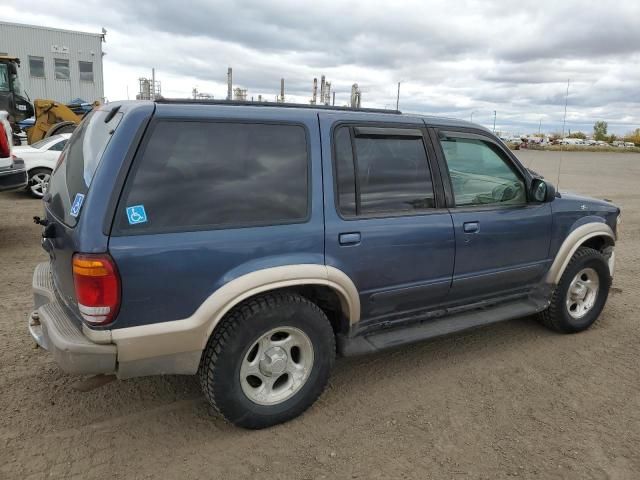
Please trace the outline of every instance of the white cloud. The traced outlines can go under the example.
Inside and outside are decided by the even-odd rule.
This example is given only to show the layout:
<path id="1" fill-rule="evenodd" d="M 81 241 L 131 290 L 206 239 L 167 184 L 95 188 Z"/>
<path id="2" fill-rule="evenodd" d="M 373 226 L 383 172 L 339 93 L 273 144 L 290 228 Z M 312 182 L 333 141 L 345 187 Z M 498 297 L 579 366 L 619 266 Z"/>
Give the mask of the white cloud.
<path id="1" fill-rule="evenodd" d="M 108 30 L 105 63 L 105 92 L 109 100 L 135 97 L 139 76 L 148 76 L 154 66 L 165 96 L 188 97 L 193 86 L 218 98 L 226 97 L 226 66 L 234 67 L 234 84 L 250 89 L 248 94 L 272 99 L 278 92 L 280 76 L 286 78 L 288 100 L 308 102 L 313 78 L 325 74 L 337 92 L 337 104 L 346 103 L 351 83 L 357 82 L 363 90 L 363 106 L 394 107 L 397 81 L 402 81 L 400 107 L 405 110 L 467 118 L 474 112 L 474 120 L 491 126 L 495 109 L 499 126 L 514 131 L 537 130 L 540 120 L 545 131 L 558 130 L 562 122 L 567 78 L 571 78 L 567 123 L 572 130 L 590 130 L 595 120 L 607 120 L 612 130 L 623 133 L 640 125 L 640 31 L 636 22 L 640 15 L 640 2 L 633 0 L 586 5 L 579 1 L 526 0 L 516 3 L 506 1 L 408 1 L 395 3 L 371 0 L 309 2 L 256 0 L 171 2 L 165 1 L 98 1 L 60 0 L 54 3 L 43 1 L 11 1 L 3 9 L 4 20 L 98 32 L 103 26 Z"/>

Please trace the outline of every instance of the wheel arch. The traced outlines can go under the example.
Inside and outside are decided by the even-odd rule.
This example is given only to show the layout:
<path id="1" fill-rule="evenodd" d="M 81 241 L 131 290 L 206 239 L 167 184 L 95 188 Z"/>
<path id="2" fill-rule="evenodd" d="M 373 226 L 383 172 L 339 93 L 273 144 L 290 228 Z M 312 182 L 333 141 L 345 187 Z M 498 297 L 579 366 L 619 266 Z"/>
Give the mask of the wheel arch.
<path id="1" fill-rule="evenodd" d="M 260 270 L 240 277 L 226 284 L 205 301 L 199 309 L 215 311 L 206 332 L 203 347 L 215 328 L 230 311 L 242 303 L 256 296 L 266 293 L 286 289 L 296 291 L 313 301 L 317 298 L 317 294 L 322 290 L 334 292 L 339 302 L 341 311 L 349 325 L 356 323 L 360 320 L 360 306 L 359 297 L 356 287 L 348 276 L 336 268 L 323 265 L 289 265 Z M 217 294 L 218 299 L 212 298 Z"/>
<path id="2" fill-rule="evenodd" d="M 46 170 L 50 172 L 51 174 L 53 171 L 53 169 L 47 166 L 39 165 L 41 164 L 37 164 L 29 168 L 27 168 L 27 172 L 29 175 L 35 170 Z"/>
<path id="3" fill-rule="evenodd" d="M 587 246 L 603 252 L 606 248 L 615 246 L 615 235 L 612 229 L 604 222 L 591 222 L 579 226 L 573 230 L 566 238 L 560 247 L 548 272 L 546 278 L 546 283 L 554 285 L 557 285 L 572 257 L 581 246 Z M 610 257 L 609 265 L 612 276 L 613 274 L 613 252 Z"/>

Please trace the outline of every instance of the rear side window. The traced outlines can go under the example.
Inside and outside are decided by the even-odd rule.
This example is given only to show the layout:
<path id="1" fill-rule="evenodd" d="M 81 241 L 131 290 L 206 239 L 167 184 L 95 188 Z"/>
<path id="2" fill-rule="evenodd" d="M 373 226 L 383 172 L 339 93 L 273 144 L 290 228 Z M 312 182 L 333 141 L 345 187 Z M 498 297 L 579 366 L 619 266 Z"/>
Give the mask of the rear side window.
<path id="1" fill-rule="evenodd" d="M 387 214 L 404 214 L 434 208 L 434 191 L 425 148 L 420 130 L 397 129 L 398 135 L 393 134 L 393 128 L 384 128 L 385 134 L 375 134 L 359 133 L 357 128 L 344 126 L 337 129 L 334 136 L 338 202 L 339 211 L 345 216 Z"/>
<path id="2" fill-rule="evenodd" d="M 307 219 L 309 207 L 307 132 L 299 125 L 162 121 L 156 125 L 142 154 L 137 158 L 127 181 L 116 218 L 116 231 L 120 233 L 156 233 L 226 227 L 226 228 L 301 222 Z"/>
<path id="3" fill-rule="evenodd" d="M 49 204 L 50 211 L 67 225 L 71 227 L 75 226 L 80 213 L 80 209 L 72 214 L 71 209 L 74 201 L 88 193 L 91 182 L 105 150 L 122 117 L 123 113 L 117 113 L 105 123 L 111 111 L 94 110 L 85 117 L 68 141 L 61 155 L 60 163 L 53 172 L 48 190 L 51 197 Z"/>

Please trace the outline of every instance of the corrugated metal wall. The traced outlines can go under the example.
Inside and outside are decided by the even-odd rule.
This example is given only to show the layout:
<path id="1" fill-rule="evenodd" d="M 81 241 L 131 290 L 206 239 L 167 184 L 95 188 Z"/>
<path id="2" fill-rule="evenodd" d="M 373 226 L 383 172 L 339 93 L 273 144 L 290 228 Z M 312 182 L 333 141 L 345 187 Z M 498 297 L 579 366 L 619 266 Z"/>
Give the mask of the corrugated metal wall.
<path id="1" fill-rule="evenodd" d="M 18 70 L 22 88 L 32 100 L 37 98 L 50 99 L 66 103 L 77 98 L 90 102 L 103 99 L 104 95 L 102 51 L 101 35 L 0 22 L 0 53 L 20 58 L 21 66 Z M 69 60 L 70 80 L 55 79 L 54 58 Z M 29 56 L 44 57 L 44 78 L 35 77 L 30 74 Z M 80 80 L 79 61 L 93 63 L 93 82 Z"/>

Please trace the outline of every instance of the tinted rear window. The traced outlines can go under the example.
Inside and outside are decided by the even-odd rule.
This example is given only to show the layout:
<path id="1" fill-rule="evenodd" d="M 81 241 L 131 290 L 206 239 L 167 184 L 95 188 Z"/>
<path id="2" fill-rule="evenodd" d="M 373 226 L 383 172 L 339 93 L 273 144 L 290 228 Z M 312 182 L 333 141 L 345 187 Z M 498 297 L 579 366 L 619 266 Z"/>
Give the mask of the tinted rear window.
<path id="1" fill-rule="evenodd" d="M 392 127 L 386 135 L 356 135 L 347 127 L 340 127 L 335 134 L 335 159 L 337 179 L 338 205 L 341 213 L 346 216 L 362 216 L 382 214 L 399 215 L 414 213 L 419 210 L 434 208 L 434 192 L 429 165 L 420 131 L 416 129 L 416 136 L 394 136 Z"/>
<path id="2" fill-rule="evenodd" d="M 71 214 L 71 206 L 78 195 L 86 195 L 89 190 L 93 177 L 109 142 L 122 117 L 122 113 L 118 113 L 111 118 L 109 122 L 105 123 L 109 111 L 93 111 L 85 117 L 71 137 L 62 153 L 63 157 L 61 162 L 52 175 L 48 191 L 51 196 L 49 207 L 51 212 L 69 226 L 75 227 L 80 211 L 75 216 Z"/>
<path id="3" fill-rule="evenodd" d="M 126 234 L 197 230 L 206 228 L 251 226 L 301 222 L 307 218 L 309 201 L 308 176 L 308 160 L 306 132 L 302 126 L 266 124 L 162 121 L 156 125 L 142 155 L 137 158 L 128 179 L 117 214 L 116 231 Z"/>

